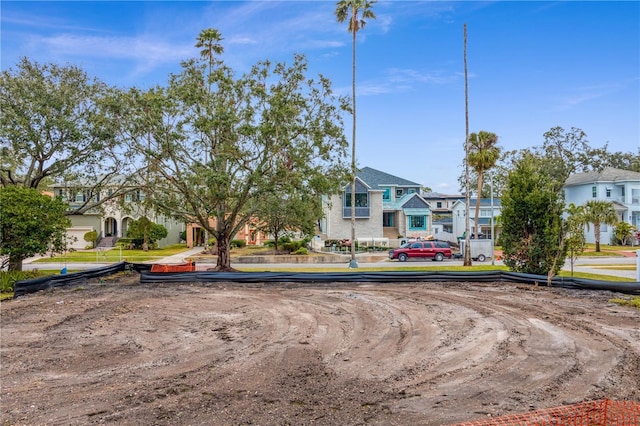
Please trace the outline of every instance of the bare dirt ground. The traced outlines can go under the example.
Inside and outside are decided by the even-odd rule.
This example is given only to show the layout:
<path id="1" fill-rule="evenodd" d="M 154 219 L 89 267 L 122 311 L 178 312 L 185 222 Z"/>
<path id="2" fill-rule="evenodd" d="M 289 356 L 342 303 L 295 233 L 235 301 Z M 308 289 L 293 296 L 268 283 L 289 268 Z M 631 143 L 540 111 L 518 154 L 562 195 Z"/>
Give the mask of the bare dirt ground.
<path id="1" fill-rule="evenodd" d="M 554 289 L 511 284 L 430 283 L 301 285 L 181 284 L 141 285 L 134 273 L 127 277 L 46 291 L 1 303 L 1 385 L 3 425 L 75 425 L 98 424 L 139 425 L 442 425 L 602 398 L 640 400 L 640 310 L 607 303 L 616 293 Z"/>

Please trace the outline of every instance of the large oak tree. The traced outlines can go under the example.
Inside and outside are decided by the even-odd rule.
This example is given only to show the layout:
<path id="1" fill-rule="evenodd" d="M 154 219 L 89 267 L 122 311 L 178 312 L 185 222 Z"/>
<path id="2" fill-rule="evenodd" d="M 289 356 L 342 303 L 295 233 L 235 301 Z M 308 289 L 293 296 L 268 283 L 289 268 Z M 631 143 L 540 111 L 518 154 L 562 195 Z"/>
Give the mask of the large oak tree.
<path id="1" fill-rule="evenodd" d="M 217 247 L 217 270 L 230 270 L 230 242 L 243 225 L 256 217 L 261 202 L 278 193 L 285 199 L 289 194 L 304 192 L 311 194 L 337 192 L 348 172 L 345 162 L 347 143 L 344 136 L 341 115 L 346 107 L 346 100 L 333 94 L 330 81 L 320 75 L 316 80 L 306 77 L 307 63 L 303 56 L 296 55 L 291 64 L 265 61 L 257 63 L 245 74 L 238 76 L 220 60 L 207 56 L 185 61 L 181 73 L 172 75 L 166 88 L 158 87 L 146 92 L 131 90 L 120 114 L 132 117 L 129 139 L 148 164 L 151 173 L 146 190 L 157 208 L 173 216 L 197 223 L 216 239 Z"/>

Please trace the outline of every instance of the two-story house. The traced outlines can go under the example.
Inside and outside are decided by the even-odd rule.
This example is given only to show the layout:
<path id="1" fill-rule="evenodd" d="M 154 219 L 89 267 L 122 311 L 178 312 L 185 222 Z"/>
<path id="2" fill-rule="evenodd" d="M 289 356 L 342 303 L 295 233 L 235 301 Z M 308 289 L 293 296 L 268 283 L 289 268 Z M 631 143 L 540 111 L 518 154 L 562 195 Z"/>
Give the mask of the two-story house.
<path id="1" fill-rule="evenodd" d="M 401 237 L 424 238 L 432 235 L 431 210 L 425 199 L 420 194 L 422 185 L 369 167 L 365 167 L 357 172 L 355 198 L 355 232 L 357 240 L 365 241 L 374 239 L 387 241 L 391 245 L 396 245 Z M 321 238 L 327 240 L 351 239 L 351 183 L 347 183 L 341 194 L 323 198 L 324 217 L 319 224 Z"/>
<path id="2" fill-rule="evenodd" d="M 612 202 L 620 221 L 626 222 L 640 229 L 640 173 L 608 167 L 599 172 L 594 171 L 575 174 L 568 178 L 563 188 L 566 204 L 583 205 L 588 201 L 595 200 L 608 201 Z M 600 242 L 609 243 L 613 235 L 614 228 L 602 223 L 600 230 Z M 593 224 L 585 233 L 586 241 L 590 243 L 595 243 Z"/>
<path id="3" fill-rule="evenodd" d="M 493 222 L 493 230 L 496 238 L 500 235 L 500 229 L 497 220 L 501 213 L 501 200 L 498 198 L 481 198 L 479 202 L 480 206 L 477 225 L 475 222 L 475 211 L 478 198 L 470 198 L 469 215 L 470 231 L 473 235 L 476 229 L 487 238 L 492 238 L 492 220 Z M 453 232 L 457 239 L 463 236 L 466 228 L 466 199 L 454 201 L 452 209 Z"/>
<path id="4" fill-rule="evenodd" d="M 157 243 L 159 247 L 180 243 L 180 233 L 186 229 L 185 223 L 157 213 L 144 207 L 144 192 L 137 188 L 110 199 L 80 214 L 73 214 L 68 216 L 71 221 L 71 227 L 67 228 L 68 248 L 83 249 L 89 244 L 84 240 L 84 236 L 87 232 L 96 231 L 100 240 L 110 247 L 119 238 L 125 237 L 129 223 L 144 216 L 148 217 L 152 222 L 163 225 L 167 228 L 168 236 Z M 63 183 L 51 184 L 51 192 L 68 203 L 71 210 L 90 201 L 94 204 L 106 199 L 112 195 L 111 189 L 105 188 L 99 193 L 92 195 L 87 190 L 83 190 L 76 187 L 72 188 Z M 88 196 L 93 199 L 88 201 Z"/>
<path id="5" fill-rule="evenodd" d="M 456 242 L 455 234 L 453 231 L 453 217 L 452 210 L 454 203 L 465 199 L 464 195 L 458 194 L 444 194 L 436 192 L 426 192 L 421 195 L 429 204 L 432 212 L 432 225 L 434 237 L 437 239 Z"/>

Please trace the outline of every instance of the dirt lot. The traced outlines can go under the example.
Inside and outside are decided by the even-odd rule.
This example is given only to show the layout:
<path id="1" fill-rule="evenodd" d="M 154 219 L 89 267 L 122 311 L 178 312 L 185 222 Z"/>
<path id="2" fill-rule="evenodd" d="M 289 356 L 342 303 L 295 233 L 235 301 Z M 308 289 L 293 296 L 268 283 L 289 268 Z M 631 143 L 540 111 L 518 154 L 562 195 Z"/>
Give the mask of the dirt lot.
<path id="1" fill-rule="evenodd" d="M 525 285 L 448 283 L 293 285 L 187 284 L 140 285 L 136 274 L 103 283 L 90 282 L 78 287 L 51 290 L 1 303 L 2 425 L 64 425 L 107 424 L 130 425 L 408 425 L 442 425 L 602 398 L 640 400 L 640 310 L 607 303 L 614 293 L 540 288 Z"/>

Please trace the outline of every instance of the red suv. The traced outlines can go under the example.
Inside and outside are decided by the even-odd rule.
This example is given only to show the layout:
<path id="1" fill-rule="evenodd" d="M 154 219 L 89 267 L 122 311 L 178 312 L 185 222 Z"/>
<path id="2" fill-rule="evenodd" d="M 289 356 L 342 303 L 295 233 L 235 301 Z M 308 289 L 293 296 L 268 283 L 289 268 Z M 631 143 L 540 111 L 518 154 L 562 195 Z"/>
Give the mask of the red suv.
<path id="1" fill-rule="evenodd" d="M 417 241 L 403 244 L 400 248 L 389 251 L 389 259 L 397 259 L 402 262 L 406 261 L 409 258 L 431 258 L 435 261 L 442 261 L 446 258 L 450 259 L 452 256 L 452 252 L 449 243 L 441 241 Z"/>

